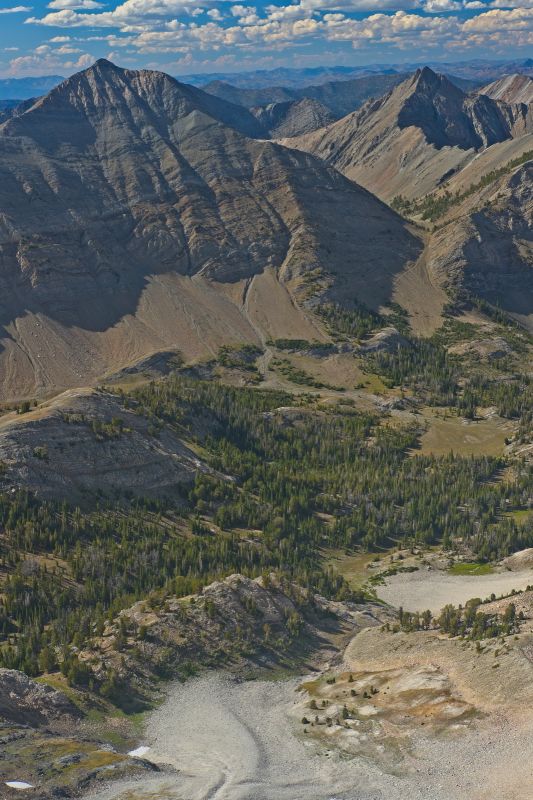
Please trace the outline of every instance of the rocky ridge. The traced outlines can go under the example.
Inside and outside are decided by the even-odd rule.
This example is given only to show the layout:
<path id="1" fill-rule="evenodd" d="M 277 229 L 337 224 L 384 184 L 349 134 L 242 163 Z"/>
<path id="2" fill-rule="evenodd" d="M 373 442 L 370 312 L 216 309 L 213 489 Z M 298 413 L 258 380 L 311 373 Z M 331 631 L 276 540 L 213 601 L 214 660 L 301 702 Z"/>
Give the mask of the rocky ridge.
<path id="1" fill-rule="evenodd" d="M 5 377 L 0 388 L 0 400 L 52 393 L 95 380 L 161 350 L 180 348 L 188 358 L 215 354 L 222 343 L 259 342 L 263 336 L 310 336 L 305 311 L 299 310 L 309 294 L 329 290 L 333 297 L 357 296 L 378 305 L 390 296 L 393 277 L 415 257 L 422 246 L 400 218 L 372 196 L 314 157 L 251 138 L 257 122 L 251 113 L 157 72 L 122 70 L 103 60 L 93 67 L 68 79 L 22 114 L 0 125 L 0 369 Z M 255 285 L 270 284 L 257 304 Z M 290 315 L 278 311 L 286 305 Z"/>
<path id="2" fill-rule="evenodd" d="M 513 74 L 504 76 L 480 89 L 479 93 L 496 100 L 500 100 L 506 103 L 515 104 L 521 103 L 528 105 L 533 103 L 533 78 L 527 75 L 521 74 Z"/>
<path id="3" fill-rule="evenodd" d="M 166 497 L 170 495 L 175 499 L 192 484 L 198 471 L 209 471 L 207 467 L 186 444 L 168 427 L 157 431 L 148 419 L 123 406 L 118 396 L 103 391 L 77 390 L 61 395 L 51 402 L 21 415 L 15 413 L 0 420 L 0 490 L 9 491 L 23 486 L 41 498 L 69 498 L 71 502 L 94 501 L 95 496 L 115 497 L 127 495 Z"/>
<path id="4" fill-rule="evenodd" d="M 370 100 L 358 111 L 319 131 L 293 140 L 282 140 L 286 144 L 315 154 L 387 201 L 400 194 L 408 198 L 419 197 L 431 191 L 450 175 L 464 167 L 481 150 L 502 141 L 527 134 L 533 130 L 533 118 L 529 107 L 522 103 L 508 104 L 481 94 L 466 94 L 444 76 L 424 67 L 378 100 Z"/>

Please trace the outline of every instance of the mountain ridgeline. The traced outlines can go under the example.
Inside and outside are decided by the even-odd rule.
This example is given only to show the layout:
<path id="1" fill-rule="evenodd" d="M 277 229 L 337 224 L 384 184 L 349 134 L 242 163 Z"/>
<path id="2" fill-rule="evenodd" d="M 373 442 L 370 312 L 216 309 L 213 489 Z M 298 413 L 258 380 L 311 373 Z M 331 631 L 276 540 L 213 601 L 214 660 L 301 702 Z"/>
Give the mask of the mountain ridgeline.
<path id="1" fill-rule="evenodd" d="M 4 399 L 79 385 L 169 346 L 193 357 L 215 354 L 222 343 L 260 341 L 262 336 L 318 335 L 299 308 L 312 295 L 379 304 L 389 298 L 394 277 L 420 252 L 421 244 L 402 219 L 381 202 L 314 156 L 253 139 L 257 122 L 251 113 L 157 72 L 123 70 L 101 60 L 91 68 L 68 79 L 25 111 L 0 125 L 0 368 L 5 376 L 0 390 Z"/>
<path id="2" fill-rule="evenodd" d="M 480 149 L 533 132 L 533 109 L 525 103 L 506 103 L 482 93 L 465 93 L 444 76 L 424 67 L 379 99 L 369 101 L 358 111 L 325 128 L 287 142 L 291 146 L 314 153 L 352 179 L 357 181 L 388 201 L 400 194 L 415 198 L 432 190 L 447 177 L 463 167 Z"/>
<path id="3" fill-rule="evenodd" d="M 530 269 L 528 171 L 513 199 L 513 220 L 506 209 L 489 228 L 499 240 L 498 247 L 485 247 L 492 235 L 467 203 L 453 237 L 436 235 L 421 261 L 427 237 L 381 201 L 415 201 L 468 174 L 473 185 L 484 174 L 528 153 L 533 107 L 491 98 L 488 92 L 466 94 L 445 77 L 424 68 L 336 123 L 319 101 L 307 98 L 248 109 L 157 72 L 123 70 L 104 60 L 65 81 L 43 97 L 7 111 L 0 126 L 0 363 L 3 376 L 0 401 L 31 397 L 91 383 L 160 352 L 179 349 L 187 360 L 216 356 L 221 345 L 249 344 L 261 347 L 268 339 L 287 338 L 327 341 L 329 336 L 313 311 L 325 299 L 351 308 L 356 302 L 376 310 L 404 296 L 411 268 L 417 263 L 437 316 L 445 301 L 444 291 L 471 290 L 529 323 Z M 290 134 L 303 128 L 313 132 L 268 142 L 264 131 Z M 404 299 L 409 310 L 421 304 L 412 294 Z"/>

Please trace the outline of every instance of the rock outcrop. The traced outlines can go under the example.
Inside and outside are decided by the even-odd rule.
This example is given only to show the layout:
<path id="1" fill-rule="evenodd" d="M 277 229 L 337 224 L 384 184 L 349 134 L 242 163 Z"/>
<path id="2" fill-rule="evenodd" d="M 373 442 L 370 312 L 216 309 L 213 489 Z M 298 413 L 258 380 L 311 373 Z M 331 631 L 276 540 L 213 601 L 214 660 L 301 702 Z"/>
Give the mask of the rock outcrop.
<path id="1" fill-rule="evenodd" d="M 175 499 L 192 484 L 198 471 L 208 471 L 207 467 L 185 443 L 167 426 L 160 431 L 156 430 L 148 419 L 123 406 L 118 398 L 107 392 L 82 390 L 68 392 L 55 398 L 52 402 L 27 413 L 4 418 L 0 425 L 0 491 L 23 487 L 42 498 L 69 498 L 70 502 L 94 501 L 97 496 L 112 498 L 128 495 L 159 497 L 171 496 Z"/>
<path id="2" fill-rule="evenodd" d="M 514 74 L 504 76 L 479 90 L 479 93 L 496 100 L 500 100 L 506 103 L 515 104 L 522 103 L 528 105 L 533 103 L 533 78 L 524 74 Z"/>
<path id="3" fill-rule="evenodd" d="M 0 668 L 0 718 L 9 722 L 34 726 L 44 725 L 54 721 L 69 719 L 74 720 L 81 716 L 76 706 L 62 693 L 44 684 L 36 682 L 22 672 Z"/>

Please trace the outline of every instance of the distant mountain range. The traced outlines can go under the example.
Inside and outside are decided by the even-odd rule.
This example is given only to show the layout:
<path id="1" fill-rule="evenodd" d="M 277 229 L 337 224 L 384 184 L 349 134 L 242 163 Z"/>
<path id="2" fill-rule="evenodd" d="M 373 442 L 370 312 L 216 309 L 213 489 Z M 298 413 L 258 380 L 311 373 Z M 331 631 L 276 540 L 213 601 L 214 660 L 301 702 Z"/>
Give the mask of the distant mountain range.
<path id="1" fill-rule="evenodd" d="M 60 76 L 42 76 L 38 77 L 0 79 L 0 108 L 5 107 L 5 101 L 25 100 L 31 98 L 41 96 L 49 91 L 65 79 Z"/>
<path id="2" fill-rule="evenodd" d="M 322 66 L 311 68 L 282 68 L 234 73 L 187 74 L 178 76 L 180 82 L 192 84 L 203 88 L 215 82 L 222 82 L 241 89 L 259 89 L 277 87 L 297 89 L 326 83 L 348 81 L 357 78 L 370 78 L 374 76 L 391 76 L 391 82 L 398 76 L 404 76 L 422 66 L 427 66 L 450 77 L 462 78 L 472 83 L 460 86 L 466 89 L 494 80 L 504 75 L 519 73 L 533 76 L 533 59 L 522 59 L 510 61 L 497 61 L 477 59 L 463 62 L 421 62 L 393 64 L 380 64 L 361 66 Z M 4 107 L 2 101 L 22 100 L 43 95 L 65 79 L 60 76 L 35 76 L 37 77 L 0 79 L 0 108 Z M 252 101 L 248 98 L 242 104 L 250 106 L 301 98 L 280 95 L 272 99 Z"/>
<path id="3" fill-rule="evenodd" d="M 420 67 L 427 66 L 438 72 L 482 83 L 486 83 L 505 74 L 518 73 L 533 75 L 533 59 L 528 58 L 508 61 L 497 61 L 480 59 L 455 62 L 416 62 L 388 64 L 380 64 L 351 67 L 342 66 L 307 68 L 298 69 L 292 68 L 282 68 L 235 73 L 190 74 L 179 76 L 179 80 L 203 87 L 214 81 L 223 81 L 239 88 L 264 88 L 274 86 L 282 86 L 292 88 L 300 88 L 304 86 L 376 75 L 393 75 L 413 72 Z"/>

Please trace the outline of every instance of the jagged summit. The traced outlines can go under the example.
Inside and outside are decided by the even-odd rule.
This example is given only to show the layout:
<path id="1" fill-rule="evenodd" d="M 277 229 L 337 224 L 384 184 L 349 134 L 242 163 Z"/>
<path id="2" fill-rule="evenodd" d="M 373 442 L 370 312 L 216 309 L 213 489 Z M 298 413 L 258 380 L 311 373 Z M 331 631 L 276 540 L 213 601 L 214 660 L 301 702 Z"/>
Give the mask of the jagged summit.
<path id="1" fill-rule="evenodd" d="M 457 90 L 458 93 L 462 91 L 456 86 L 443 74 L 437 73 L 427 66 L 425 66 L 416 70 L 413 76 L 411 83 L 417 90 L 426 91 L 435 91 L 445 89 L 449 91 Z"/>
<path id="2" fill-rule="evenodd" d="M 105 58 L 100 58 L 95 61 L 91 68 L 90 66 L 87 71 L 93 70 L 97 68 L 99 69 L 123 71 L 123 69 L 119 67 L 109 60 Z"/>
<path id="3" fill-rule="evenodd" d="M 380 99 L 368 101 L 360 110 L 323 129 L 292 141 L 292 145 L 318 155 L 348 176 L 388 201 L 398 194 L 410 197 L 422 195 L 434 189 L 444 177 L 457 170 L 469 155 L 519 135 L 533 131 L 533 118 L 527 106 L 507 104 L 481 94 L 466 94 L 445 76 L 425 67 L 418 70 Z"/>

